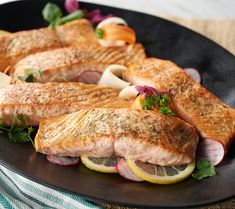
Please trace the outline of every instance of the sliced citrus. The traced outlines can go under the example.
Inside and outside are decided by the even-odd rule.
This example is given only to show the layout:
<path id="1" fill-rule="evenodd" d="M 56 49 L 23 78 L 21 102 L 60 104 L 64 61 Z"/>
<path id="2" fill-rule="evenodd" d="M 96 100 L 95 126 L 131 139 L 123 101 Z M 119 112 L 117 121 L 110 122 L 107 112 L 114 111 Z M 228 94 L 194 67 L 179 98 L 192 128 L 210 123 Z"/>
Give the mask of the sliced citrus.
<path id="1" fill-rule="evenodd" d="M 142 179 L 152 183 L 161 184 L 171 184 L 179 182 L 185 179 L 190 176 L 193 171 L 195 167 L 195 163 L 194 161 L 186 165 L 174 166 L 161 166 L 153 164 L 133 160 L 129 158 L 127 160 L 129 166 L 135 175 Z"/>
<path id="2" fill-rule="evenodd" d="M 118 158 L 116 156 L 108 157 L 102 157 L 98 158 L 92 157 L 87 157 L 83 156 L 82 155 L 81 160 L 86 167 L 92 170 L 105 173 L 117 173 L 116 167 L 117 161 L 118 163 Z"/>
<path id="3" fill-rule="evenodd" d="M 9 32 L 4 30 L 0 30 L 0 36 L 10 35 L 9 34 L 11 33 Z"/>

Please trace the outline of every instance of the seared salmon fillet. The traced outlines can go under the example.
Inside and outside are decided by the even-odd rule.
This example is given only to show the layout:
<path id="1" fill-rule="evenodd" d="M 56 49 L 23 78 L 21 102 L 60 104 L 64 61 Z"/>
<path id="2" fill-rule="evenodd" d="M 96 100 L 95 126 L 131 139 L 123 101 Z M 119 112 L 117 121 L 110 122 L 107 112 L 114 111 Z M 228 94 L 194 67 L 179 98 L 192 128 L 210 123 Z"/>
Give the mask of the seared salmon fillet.
<path id="1" fill-rule="evenodd" d="M 136 44 L 132 45 L 120 47 L 103 47 L 92 45 L 84 46 L 76 47 L 78 48 L 69 47 L 43 52 L 28 56 L 17 63 L 14 68 L 14 73 L 13 75 L 15 84 L 16 82 L 23 82 L 17 77 L 20 76 L 26 75 L 25 69 L 35 68 L 36 69 L 42 69 L 42 77 L 35 72 L 35 76 L 38 82 L 42 82 L 42 83 L 54 81 L 58 82 L 65 81 L 82 81 L 85 79 L 89 82 L 94 82 L 94 80 L 98 81 L 99 78 L 104 70 L 108 65 L 113 64 L 129 65 L 134 63 L 140 60 L 143 60 L 146 56 L 143 46 L 140 44 Z M 97 79 L 93 79 L 88 77 L 97 77 Z"/>
<path id="2" fill-rule="evenodd" d="M 53 154 L 59 156 L 71 156 L 76 157 L 80 156 L 99 157 L 108 157 L 114 154 L 124 157 L 130 157 L 135 160 L 139 160 L 144 162 L 148 162 L 160 165 L 178 165 L 188 163 L 195 159 L 195 154 L 198 138 L 195 128 L 178 118 L 172 118 L 157 112 L 123 108 L 124 109 L 107 109 L 99 108 L 90 110 L 82 110 L 78 112 L 43 120 L 40 123 L 38 132 L 35 139 L 35 145 L 36 151 L 46 154 Z"/>
<path id="3" fill-rule="evenodd" d="M 235 110 L 224 103 L 212 93 L 207 90 L 202 86 L 194 81 L 178 66 L 170 61 L 152 58 L 149 58 L 144 61 L 129 67 L 123 75 L 125 79 L 134 84 L 139 84 L 152 85 L 158 88 L 166 87 L 168 89 L 173 93 L 173 100 L 174 104 L 172 107 L 173 112 L 178 116 L 186 121 L 196 127 L 202 137 L 212 139 L 222 143 L 226 152 L 235 136 Z"/>
<path id="4" fill-rule="evenodd" d="M 35 126 L 38 125 L 41 119 L 74 112 L 79 110 L 100 107 L 112 107 L 116 108 L 129 107 L 131 105 L 128 101 L 118 97 L 119 91 L 106 87 L 102 87 L 94 85 L 86 85 L 75 82 L 71 83 L 63 82 L 65 83 L 49 83 L 45 84 L 35 83 L 31 83 L 15 85 L 10 85 L 0 91 L 0 117 L 6 124 L 11 125 L 14 123 L 14 116 L 20 115 L 24 115 L 27 121 L 27 124 Z"/>
<path id="5" fill-rule="evenodd" d="M 5 67 L 12 66 L 20 60 L 28 55 L 33 54 L 37 52 L 45 51 L 66 46 L 71 45 L 79 45 L 83 43 L 90 44 L 98 44 L 96 36 L 94 31 L 89 21 L 84 19 L 80 20 L 74 21 L 58 27 L 55 29 L 44 28 L 32 30 L 18 32 L 11 34 L 7 36 L 0 36 L 0 71 L 4 71 Z"/>

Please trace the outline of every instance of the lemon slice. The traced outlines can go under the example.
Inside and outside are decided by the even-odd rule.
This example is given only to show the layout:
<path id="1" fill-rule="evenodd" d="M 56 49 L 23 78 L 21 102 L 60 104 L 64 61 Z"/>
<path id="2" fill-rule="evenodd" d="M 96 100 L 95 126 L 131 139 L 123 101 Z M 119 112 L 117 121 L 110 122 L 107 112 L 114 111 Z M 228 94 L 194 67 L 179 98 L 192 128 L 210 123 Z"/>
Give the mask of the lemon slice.
<path id="1" fill-rule="evenodd" d="M 10 35 L 9 34 L 11 33 L 9 32 L 4 30 L 0 30 L 0 36 Z"/>
<path id="2" fill-rule="evenodd" d="M 129 166 L 135 175 L 142 179 L 152 183 L 161 184 L 171 184 L 179 182 L 185 179 L 190 176 L 193 171 L 195 167 L 195 161 L 192 162 L 186 165 L 176 166 L 161 166 L 153 164 L 133 160 L 129 158 L 128 157 L 127 162 Z"/>
<path id="3" fill-rule="evenodd" d="M 118 160 L 119 159 L 115 156 L 109 157 L 102 157 L 98 158 L 92 157 L 87 157 L 83 156 L 82 155 L 81 160 L 86 167 L 92 170 L 105 173 L 117 173 L 116 167 Z"/>

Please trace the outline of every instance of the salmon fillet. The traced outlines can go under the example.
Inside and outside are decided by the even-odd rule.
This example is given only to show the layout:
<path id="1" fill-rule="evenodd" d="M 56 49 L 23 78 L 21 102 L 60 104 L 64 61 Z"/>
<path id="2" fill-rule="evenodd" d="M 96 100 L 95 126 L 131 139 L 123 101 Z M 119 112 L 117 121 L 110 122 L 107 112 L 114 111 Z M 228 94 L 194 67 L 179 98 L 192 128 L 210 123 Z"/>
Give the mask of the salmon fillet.
<path id="1" fill-rule="evenodd" d="M 147 85 L 150 84 L 158 88 L 166 87 L 168 89 L 173 93 L 173 100 L 174 104 L 172 107 L 173 112 L 178 116 L 197 128 L 203 138 L 209 138 L 218 141 L 223 144 L 226 152 L 235 135 L 235 110 L 224 103 L 212 93 L 207 90 L 202 86 L 194 81 L 179 67 L 175 64 L 169 61 L 153 58 L 149 58 L 142 62 L 133 65 L 127 69 L 123 76 L 125 79 L 134 84 L 143 84 Z"/>
<path id="2" fill-rule="evenodd" d="M 28 55 L 33 54 L 37 52 L 45 51 L 70 45 L 79 45 L 85 43 L 94 44 L 98 44 L 96 36 L 94 31 L 89 21 L 84 19 L 80 20 L 74 21 L 64 25 L 60 26 L 55 29 L 44 28 L 32 30 L 18 32 L 11 34 L 7 36 L 0 36 L 0 71 L 4 71 L 7 66 L 12 66 L 20 60 Z"/>
<path id="3" fill-rule="evenodd" d="M 83 110 L 74 113 L 43 120 L 40 123 L 38 132 L 35 139 L 35 145 L 36 151 L 46 154 L 52 154 L 60 156 L 71 156 L 76 157 L 80 156 L 99 157 L 108 157 L 114 154 L 124 157 L 130 156 L 132 159 L 162 165 L 176 165 L 190 163 L 195 157 L 195 152 L 198 141 L 198 136 L 195 129 L 192 126 L 177 118 L 172 118 L 156 112 L 133 109 L 107 109 L 99 108 L 90 110 Z"/>
<path id="4" fill-rule="evenodd" d="M 0 91 L 0 117 L 6 124 L 11 125 L 14 123 L 14 116 L 20 115 L 24 115 L 27 121 L 27 124 L 35 126 L 38 125 L 41 119 L 74 112 L 79 110 L 100 107 L 113 107 L 115 108 L 130 107 L 130 102 L 118 97 L 119 90 L 117 90 L 106 87 L 102 87 L 94 85 L 88 85 L 77 83 L 69 83 L 66 82 L 62 83 L 49 83 L 45 84 L 35 83 L 31 83 L 15 85 L 10 85 Z"/>
<path id="5" fill-rule="evenodd" d="M 42 76 L 35 74 L 35 77 L 39 83 L 40 82 L 44 83 L 52 81 L 60 82 L 63 81 L 80 81 L 84 80 L 84 77 L 90 77 L 94 76 L 95 77 L 98 72 L 98 78 L 95 80 L 97 81 L 106 67 L 111 64 L 115 64 L 128 65 L 132 64 L 140 60 L 142 60 L 146 57 L 143 46 L 140 44 L 131 45 L 122 47 L 103 47 L 91 45 L 85 46 L 81 46 L 77 48 L 70 47 L 52 50 L 52 51 L 43 52 L 28 56 L 17 63 L 14 68 L 14 75 L 13 73 L 14 81 L 12 82 L 16 83 L 23 82 L 17 77 L 20 76 L 26 75 L 25 69 L 33 68 L 38 69 L 42 69 Z M 89 78 L 86 80 L 89 82 Z M 90 79 L 92 81 L 95 79 Z"/>

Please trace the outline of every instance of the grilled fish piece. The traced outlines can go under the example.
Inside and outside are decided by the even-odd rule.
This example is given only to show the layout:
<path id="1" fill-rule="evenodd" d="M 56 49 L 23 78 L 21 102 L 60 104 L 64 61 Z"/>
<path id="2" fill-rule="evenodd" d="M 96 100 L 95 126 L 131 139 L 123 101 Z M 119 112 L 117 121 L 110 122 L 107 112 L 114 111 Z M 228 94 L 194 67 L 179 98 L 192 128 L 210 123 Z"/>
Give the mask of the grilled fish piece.
<path id="1" fill-rule="evenodd" d="M 140 60 L 142 60 L 146 57 L 143 46 L 140 44 L 131 45 L 122 47 L 103 47 L 91 45 L 87 46 L 81 46 L 77 48 L 70 47 L 52 50 L 52 51 L 43 52 L 31 55 L 18 62 L 14 68 L 14 83 L 23 82 L 17 77 L 20 76 L 26 75 L 25 69 L 35 68 L 36 69 L 42 69 L 42 76 L 35 73 L 34 77 L 40 82 L 44 83 L 54 81 L 58 82 L 65 81 L 81 81 L 85 80 L 88 82 L 94 82 L 99 80 L 99 78 L 104 70 L 108 65 L 113 64 L 129 65 L 134 63 Z M 95 80 L 91 79 L 97 77 Z"/>
<path id="2" fill-rule="evenodd" d="M 77 20 L 58 27 L 55 29 L 44 28 L 26 31 L 17 32 L 9 35 L 0 37 L 0 71 L 4 71 L 5 67 L 12 66 L 20 60 L 28 55 L 33 54 L 37 52 L 45 51 L 70 45 L 79 45 L 84 43 L 89 44 L 98 44 L 98 42 L 94 31 L 89 21 L 84 19 L 80 20 Z"/>
<path id="3" fill-rule="evenodd" d="M 152 85 L 158 88 L 166 87 L 174 94 L 173 100 L 174 104 L 172 107 L 173 112 L 183 119 L 197 128 L 203 138 L 209 138 L 218 141 L 223 144 L 226 152 L 235 135 L 235 110 L 225 104 L 221 101 L 213 94 L 207 90 L 202 86 L 194 81 L 179 67 L 175 64 L 169 61 L 153 58 L 149 58 L 142 62 L 131 66 L 124 74 L 125 79 L 134 84 L 139 84 Z"/>
<path id="4" fill-rule="evenodd" d="M 41 119 L 74 112 L 82 109 L 86 109 L 98 107 L 112 107 L 116 108 L 129 107 L 131 105 L 128 101 L 118 97 L 119 91 L 106 87 L 102 87 L 94 85 L 84 85 L 86 84 L 63 82 L 65 83 L 49 83 L 45 84 L 35 83 L 31 83 L 15 85 L 10 85 L 0 91 L 0 117 L 7 125 L 13 125 L 15 116 L 23 114 L 27 121 L 27 124 L 35 126 L 38 125 Z"/>
<path id="5" fill-rule="evenodd" d="M 46 154 L 52 154 L 60 156 L 73 156 L 108 157 L 115 153 L 119 156 L 126 157 L 130 156 L 133 159 L 165 166 L 168 165 L 177 165 L 189 163 L 195 158 L 195 154 L 198 138 L 196 131 L 192 126 L 177 118 L 171 118 L 157 112 L 132 109 L 107 109 L 100 108 L 89 110 L 82 110 L 78 112 L 43 120 L 40 123 L 38 132 L 35 141 L 36 151 Z"/>

